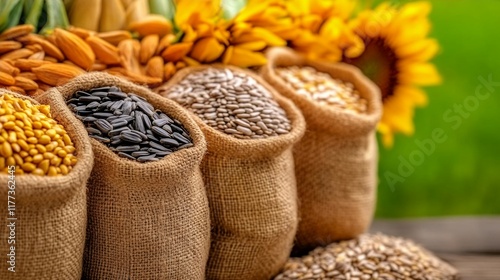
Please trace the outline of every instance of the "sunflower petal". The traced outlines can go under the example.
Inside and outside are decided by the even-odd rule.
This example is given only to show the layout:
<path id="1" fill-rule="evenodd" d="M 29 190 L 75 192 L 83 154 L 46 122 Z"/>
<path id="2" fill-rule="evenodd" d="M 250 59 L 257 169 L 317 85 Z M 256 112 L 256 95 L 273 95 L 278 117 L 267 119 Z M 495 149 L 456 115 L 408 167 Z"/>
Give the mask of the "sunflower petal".
<path id="1" fill-rule="evenodd" d="M 405 84 L 415 84 L 424 86 L 440 84 L 442 80 L 436 68 L 433 64 L 427 63 L 414 63 L 402 66 L 400 70 L 399 77 L 400 83 Z"/>
<path id="2" fill-rule="evenodd" d="M 224 51 L 224 46 L 217 41 L 214 37 L 208 37 L 200 40 L 195 43 L 191 51 L 190 56 L 198 61 L 203 62 L 211 62 L 219 58 Z"/>
<path id="3" fill-rule="evenodd" d="M 258 66 L 262 65 L 266 63 L 266 58 L 262 53 L 258 52 L 254 52 L 244 49 L 232 46 L 227 49 L 223 59 L 223 63 L 233 65 L 240 67 L 245 68 L 252 66 Z"/>
<path id="4" fill-rule="evenodd" d="M 177 61 L 181 59 L 189 53 L 194 43 L 190 42 L 188 43 L 179 43 L 172 45 L 168 46 L 161 54 L 162 57 L 167 61 L 173 61 L 173 62 Z"/>

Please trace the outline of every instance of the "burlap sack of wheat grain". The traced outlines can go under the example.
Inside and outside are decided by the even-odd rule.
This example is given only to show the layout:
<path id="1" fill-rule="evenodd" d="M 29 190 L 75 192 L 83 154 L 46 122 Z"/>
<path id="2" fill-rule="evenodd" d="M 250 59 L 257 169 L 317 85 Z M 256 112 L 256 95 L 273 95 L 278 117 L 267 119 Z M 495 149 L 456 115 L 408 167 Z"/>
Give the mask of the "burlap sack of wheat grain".
<path id="1" fill-rule="evenodd" d="M 303 135 L 305 126 L 304 120 L 297 108 L 289 101 L 277 95 L 275 90 L 254 73 L 238 68 L 219 65 L 191 67 L 180 71 L 163 87 L 158 92 L 168 97 L 168 88 L 176 84 L 191 73 L 211 67 L 225 68 L 235 72 L 244 72 L 260 83 L 269 91 L 286 113 L 292 124 L 292 130 L 287 134 L 261 139 L 243 140 L 232 137 L 207 125 L 198 117 L 192 114 L 207 138 L 208 151 L 203 161 L 202 168 L 210 207 L 212 226 L 211 248 L 207 271 L 207 279 L 247 279 L 268 279 L 277 274 L 287 259 L 292 248 L 297 226 L 296 184 L 295 180 L 292 147 Z"/>
<path id="2" fill-rule="evenodd" d="M 261 69 L 261 74 L 279 93 L 293 101 L 300 109 L 306 119 L 306 134 L 294 149 L 295 166 L 299 203 L 299 213 L 300 219 L 296 243 L 296 251 L 306 251 L 315 247 L 325 245 L 337 240 L 353 238 L 367 230 L 373 218 L 376 196 L 378 151 L 375 136 L 377 123 L 381 114 L 380 94 L 378 88 L 355 67 L 339 63 L 333 64 L 310 61 L 288 49 L 275 47 L 267 52 L 268 63 Z M 367 100 L 368 109 L 365 114 L 355 114 L 317 103 L 309 98 L 298 94 L 282 79 L 277 75 L 274 69 L 278 67 L 295 66 L 310 66 L 321 72 L 327 73 L 333 77 L 353 84 L 361 96 Z"/>
<path id="3" fill-rule="evenodd" d="M 70 113 L 61 106 L 51 106 L 52 117 L 64 126 L 76 149 L 77 163 L 68 174 L 54 177 L 30 175 L 16 175 L 13 179 L 7 174 L 0 174 L 0 203 L 5 206 L 0 212 L 6 223 L 2 226 L 1 235 L 4 245 L 0 249 L 3 260 L 0 266 L 0 279 L 81 279 L 86 224 L 87 218 L 86 193 L 85 186 L 91 172 L 94 158 L 90 142 L 85 129 Z M 28 97 L 0 89 L 0 95 L 9 94 L 19 98 L 30 100 L 34 104 L 40 104 Z M 15 202 L 13 214 L 17 220 L 9 220 L 8 201 Z M 10 246 L 14 246 L 15 267 L 13 272 L 8 270 L 12 254 Z M 15 223 L 13 230 L 7 226 L 11 222 Z M 9 193 L 13 184 L 15 193 Z M 14 198 L 8 199 L 8 195 Z"/>
<path id="4" fill-rule="evenodd" d="M 159 96 L 146 88 L 104 73 L 91 73 L 76 78 L 65 85 L 45 94 L 50 103 L 63 104 L 76 90 L 87 90 L 97 87 L 114 85 L 127 92 L 146 98 L 155 108 L 180 121 L 189 132 L 193 140 L 193 147 L 175 152 L 158 161 L 150 163 L 141 163 L 122 158 L 98 141 L 90 139 L 95 156 L 95 164 L 88 186 L 88 205 L 89 213 L 83 275 L 84 279 L 204 279 L 204 275 L 210 242 L 210 230 L 208 204 L 199 165 L 206 150 L 206 143 L 202 132 L 185 110 L 174 102 Z"/>

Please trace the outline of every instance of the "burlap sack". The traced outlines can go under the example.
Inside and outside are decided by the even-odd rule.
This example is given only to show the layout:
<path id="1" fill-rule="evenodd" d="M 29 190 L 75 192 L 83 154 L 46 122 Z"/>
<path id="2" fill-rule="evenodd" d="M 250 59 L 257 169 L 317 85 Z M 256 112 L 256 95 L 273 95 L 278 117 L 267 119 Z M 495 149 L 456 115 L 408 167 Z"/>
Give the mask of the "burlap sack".
<path id="1" fill-rule="evenodd" d="M 292 129 L 289 134 L 257 140 L 241 140 L 225 134 L 203 123 L 201 119 L 193 115 L 207 138 L 208 151 L 201 165 L 209 201 L 212 226 L 212 239 L 210 255 L 207 270 L 207 279 L 243 279 L 247 280 L 258 279 L 269 279 L 278 272 L 286 261 L 292 248 L 297 225 L 296 183 L 291 147 L 303 136 L 305 125 L 304 120 L 297 108 L 289 101 L 276 95 L 276 91 L 254 73 L 229 66 L 232 71 L 244 72 L 261 83 L 271 92 L 292 122 Z M 190 73 L 210 67 L 226 67 L 218 65 L 193 67 L 182 70 L 174 76 L 164 88 L 168 88 L 177 83 Z M 165 95 L 169 90 L 161 90 Z"/>
<path id="2" fill-rule="evenodd" d="M 95 164 L 88 186 L 88 222 L 83 274 L 85 279 L 203 279 L 210 245 L 210 230 L 208 204 L 199 165 L 206 150 L 206 143 L 202 132 L 185 110 L 174 102 L 153 93 L 147 89 L 119 78 L 102 73 L 91 73 L 75 78 L 65 85 L 49 92 L 45 96 L 53 104 L 63 104 L 76 90 L 88 90 L 96 87 L 114 85 L 119 87 L 125 92 L 130 92 L 146 98 L 154 107 L 179 120 L 189 132 L 193 140 L 194 147 L 178 151 L 156 162 L 148 163 L 141 163 L 121 158 L 104 145 L 91 138 L 91 142 L 95 156 Z"/>
<path id="3" fill-rule="evenodd" d="M 337 240 L 352 238 L 365 231 L 372 221 L 376 197 L 378 152 L 375 135 L 376 126 L 381 114 L 380 94 L 378 88 L 356 68 L 341 63 L 331 64 L 308 61 L 286 48 L 275 48 L 267 52 L 268 63 L 261 69 L 261 75 L 283 95 L 293 101 L 301 110 L 306 120 L 307 126 L 305 135 L 294 149 L 295 166 L 299 201 L 299 212 L 300 220 L 296 243 L 296 249 L 304 251 L 321 245 L 325 245 Z M 274 68 L 294 65 L 307 65 L 341 80 L 351 82 L 359 92 L 368 102 L 368 113 L 361 115 L 357 115 L 319 104 L 298 94 L 275 73 Z"/>
<path id="4" fill-rule="evenodd" d="M 0 212 L 2 217 L 0 254 L 2 258 L 0 266 L 0 279 L 80 279 L 82 272 L 82 266 L 87 216 L 86 196 L 85 185 L 91 173 L 94 155 L 86 131 L 80 123 L 72 117 L 71 113 L 60 106 L 51 106 L 52 117 L 65 127 L 76 148 L 78 161 L 70 173 L 64 176 L 50 177 L 31 175 L 21 175 L 15 176 L 15 194 L 9 193 L 9 174 L 0 173 L 0 202 L 2 206 Z M 15 272 L 8 271 L 11 251 L 11 246 L 15 246 Z M 7 210 L 8 195 L 14 196 L 10 200 L 15 202 L 15 216 L 10 216 Z M 0 95 L 8 93 L 17 97 L 30 100 L 34 104 L 39 104 L 31 98 L 0 89 Z M 15 222 L 15 233 L 7 226 L 11 222 Z M 15 236 L 15 243 L 9 244 L 8 241 L 11 236 Z M 6 220 L 10 217 L 18 218 L 16 220 Z"/>

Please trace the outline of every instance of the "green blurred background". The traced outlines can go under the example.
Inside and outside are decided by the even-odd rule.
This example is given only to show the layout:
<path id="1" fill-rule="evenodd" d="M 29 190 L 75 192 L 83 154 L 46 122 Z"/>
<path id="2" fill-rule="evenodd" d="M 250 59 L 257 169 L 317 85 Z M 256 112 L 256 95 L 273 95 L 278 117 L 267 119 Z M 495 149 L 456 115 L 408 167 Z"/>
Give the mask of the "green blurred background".
<path id="1" fill-rule="evenodd" d="M 499 120 L 500 98 L 500 0 L 434 0 L 431 18 L 433 29 L 431 36 L 438 39 L 441 45 L 441 51 L 434 61 L 443 77 L 443 85 L 426 89 L 429 99 L 428 107 L 417 109 L 415 119 L 416 132 L 412 137 L 396 136 L 394 148 L 388 149 L 380 146 L 379 182 L 377 217 L 416 217 L 427 216 L 500 214 L 500 124 Z M 405 182 L 399 182 L 391 188 L 385 177 L 386 172 L 397 174 L 401 156 L 406 159 L 419 147 L 415 143 L 416 139 L 423 140 L 432 137 L 432 131 L 437 128 L 444 129 L 448 139 L 443 143 L 437 144 L 434 152 L 427 156 L 422 164 L 415 167 L 414 173 L 405 178 Z M 446 122 L 443 115 L 456 104 L 462 104 L 466 98 L 475 94 L 476 88 L 482 83 L 477 79 L 481 76 L 488 80 L 488 75 L 498 86 L 494 87 L 489 98 L 480 102 L 476 110 L 472 110 L 467 118 L 462 117 L 462 123 L 454 129 L 454 123 Z M 460 116 L 453 112 L 448 116 Z M 482 93 L 488 93 L 483 87 Z M 391 1 L 396 4 L 401 1 Z"/>

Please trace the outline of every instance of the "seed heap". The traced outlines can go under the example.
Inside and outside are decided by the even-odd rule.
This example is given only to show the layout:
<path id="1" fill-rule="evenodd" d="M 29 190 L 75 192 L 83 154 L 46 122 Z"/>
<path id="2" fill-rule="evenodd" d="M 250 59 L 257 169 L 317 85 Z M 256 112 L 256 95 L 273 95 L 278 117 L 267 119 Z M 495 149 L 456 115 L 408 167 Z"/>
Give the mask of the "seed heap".
<path id="1" fill-rule="evenodd" d="M 359 95 L 359 93 L 351 83 L 345 82 L 338 79 L 333 79 L 329 74 L 317 71 L 311 67 L 305 67 L 291 66 L 291 67 L 276 68 L 277 74 L 296 90 L 295 91 L 299 94 L 305 96 L 314 100 L 321 104 L 333 106 L 348 111 L 360 114 L 367 112 L 367 101 Z"/>
<path id="2" fill-rule="evenodd" d="M 332 244 L 325 248 L 321 247 L 314 250 L 304 257 L 290 259 L 284 268 L 284 272 L 277 276 L 274 280 L 295 279 L 334 279 L 369 280 L 367 279 L 387 280 L 406 279 L 423 280 L 438 279 L 442 280 L 451 279 L 457 279 L 456 271 L 452 267 L 440 260 L 429 252 L 411 241 L 400 238 L 386 236 L 381 234 L 362 235 L 356 239 Z"/>
<path id="3" fill-rule="evenodd" d="M 50 107 L 46 105 L 34 105 L 28 100 L 19 99 L 8 94 L 3 94 L 0 99 L 0 172 L 8 173 L 8 166 L 16 166 L 16 174 L 20 175 L 23 174 L 46 175 L 52 176 L 68 174 L 77 161 L 75 154 L 75 148 L 71 139 L 62 125 L 58 124 L 51 116 L 50 111 Z"/>
<path id="4" fill-rule="evenodd" d="M 244 73 L 223 69 L 210 68 L 205 70 L 189 74 L 183 80 L 168 91 L 167 96 L 194 112 L 208 125 L 225 133 L 240 139 L 259 139 L 290 133 L 291 125 L 284 110 L 280 107 L 267 90 L 254 79 Z"/>
<path id="5" fill-rule="evenodd" d="M 123 157 L 141 162 L 156 161 L 180 149 L 192 147 L 193 144 L 188 132 L 178 120 L 171 118 L 159 110 L 155 110 L 153 106 L 143 98 L 132 93 L 124 93 L 117 87 L 109 86 L 92 89 L 88 91 L 77 91 L 67 103 L 76 115 L 86 126 L 89 136 L 108 146 L 113 151 Z"/>

